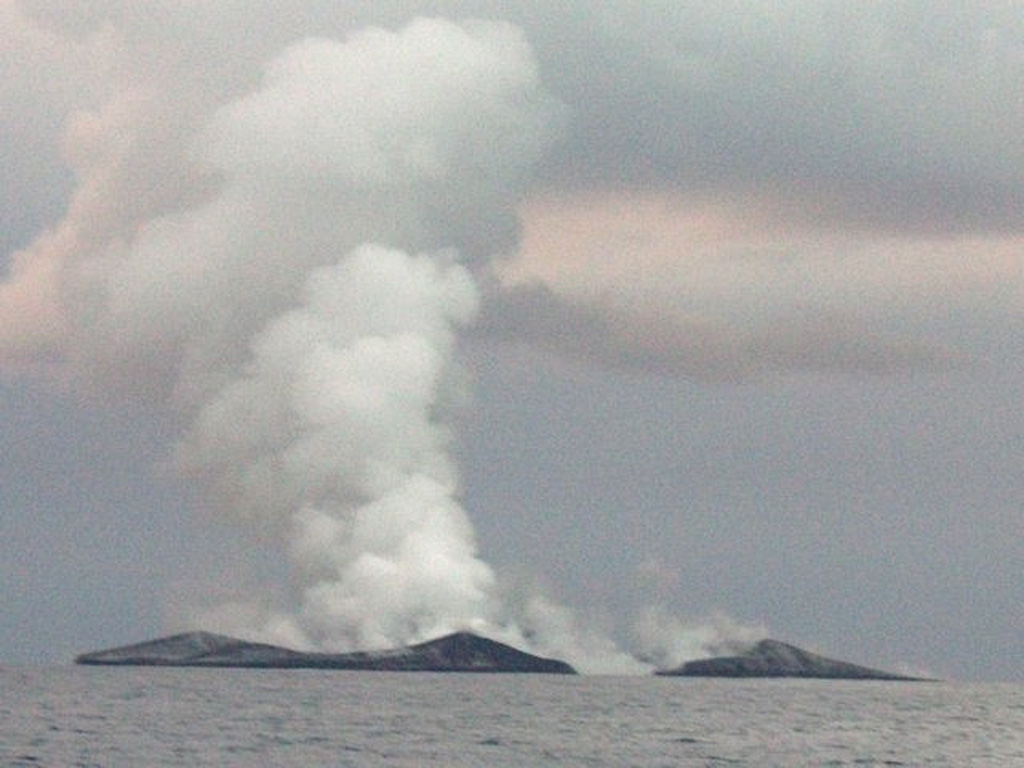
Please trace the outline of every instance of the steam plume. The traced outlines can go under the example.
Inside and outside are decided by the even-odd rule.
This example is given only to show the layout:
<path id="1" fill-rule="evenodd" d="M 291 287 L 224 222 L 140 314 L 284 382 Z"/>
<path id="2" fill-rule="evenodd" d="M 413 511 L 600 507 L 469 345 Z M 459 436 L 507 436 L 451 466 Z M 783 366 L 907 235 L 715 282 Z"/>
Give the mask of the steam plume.
<path id="1" fill-rule="evenodd" d="M 298 608 L 254 617 L 246 632 L 328 648 L 377 647 L 420 640 L 457 629 L 498 626 L 494 573 L 477 555 L 472 527 L 457 500 L 458 476 L 449 454 L 442 393 L 452 373 L 454 333 L 477 312 L 477 289 L 458 252 L 440 246 L 480 247 L 476 228 L 511 218 L 510 200 L 558 127 L 558 107 L 540 88 L 531 52 L 517 29 L 508 24 L 417 19 L 398 32 L 370 28 L 340 41 L 313 39 L 293 45 L 269 63 L 261 87 L 218 108 L 177 154 L 153 150 L 165 163 L 179 162 L 195 200 L 134 202 L 134 217 L 114 205 L 134 192 L 127 173 L 134 135 L 161 114 L 155 100 L 142 97 L 112 102 L 97 115 L 79 117 L 68 136 L 84 177 L 62 232 L 69 242 L 51 248 L 65 285 L 61 310 L 75 340 L 67 348 L 73 374 L 88 384 L 141 397 L 178 415 L 183 425 L 174 464 L 203 488 L 212 507 L 284 542 L 297 580 Z"/>
<path id="2" fill-rule="evenodd" d="M 471 318 L 477 298 L 467 271 L 439 256 L 415 256 L 370 245 L 357 249 L 334 266 L 317 269 L 308 277 L 305 304 L 276 317 L 254 340 L 252 358 L 241 377 L 230 379 L 201 409 L 178 454 L 181 466 L 199 476 L 229 511 L 283 534 L 300 577 L 302 605 L 297 621 L 313 644 L 341 647 L 379 647 L 437 635 L 487 620 L 494 577 L 488 567 L 476 558 L 472 530 L 456 500 L 457 476 L 446 450 L 447 432 L 434 418 L 439 392 L 451 360 L 454 325 Z"/>
<path id="3" fill-rule="evenodd" d="M 637 652 L 639 657 L 645 659 L 659 669 L 671 669 L 693 659 L 718 655 L 731 655 L 744 650 L 757 641 L 766 637 L 769 631 L 763 626 L 741 624 L 724 614 L 716 614 L 701 622 L 685 622 L 659 606 L 649 606 L 643 610 L 635 627 Z"/>
<path id="4" fill-rule="evenodd" d="M 582 629 L 569 611 L 536 593 L 515 602 L 499 590 L 495 573 L 478 555 L 472 526 L 458 500 L 459 478 L 449 452 L 448 399 L 455 379 L 455 336 L 478 312 L 479 294 L 469 266 L 513 245 L 520 188 L 561 128 L 562 106 L 541 87 L 532 52 L 517 27 L 504 23 L 416 19 L 398 31 L 369 28 L 339 40 L 305 39 L 272 58 L 255 88 L 236 75 L 207 87 L 193 71 L 191 96 L 174 101 L 166 82 L 115 82 L 100 107 L 74 113 L 64 134 L 65 155 L 79 178 L 65 219 L 15 258 L 12 277 L 0 287 L 0 350 L 8 364 L 54 365 L 69 384 L 114 398 L 133 398 L 169 416 L 178 429 L 172 464 L 202 491 L 210 509 L 280 543 L 292 563 L 295 601 L 275 606 L 244 597 L 207 615 L 207 621 L 251 637 L 331 650 L 391 646 L 423 640 L 455 629 L 472 629 L 565 658 L 584 670 L 635 671 L 644 668 L 605 639 Z"/>

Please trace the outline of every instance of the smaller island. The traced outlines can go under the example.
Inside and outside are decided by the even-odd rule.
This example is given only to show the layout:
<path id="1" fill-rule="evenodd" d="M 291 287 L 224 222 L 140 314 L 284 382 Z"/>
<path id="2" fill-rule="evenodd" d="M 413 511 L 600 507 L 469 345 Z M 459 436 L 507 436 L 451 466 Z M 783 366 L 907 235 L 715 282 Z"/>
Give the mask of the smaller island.
<path id="1" fill-rule="evenodd" d="M 741 678 L 802 678 L 856 680 L 919 681 L 923 679 L 891 673 L 821 656 L 777 640 L 765 639 L 739 654 L 690 661 L 674 669 L 655 672 L 662 676 Z"/>
<path id="2" fill-rule="evenodd" d="M 419 644 L 388 650 L 341 653 L 303 652 L 267 644 L 250 642 L 227 636 L 205 632 L 190 632 L 131 645 L 82 654 L 74 660 L 79 665 L 307 669 L 375 671 L 577 674 L 574 668 L 563 661 L 536 656 L 499 642 L 467 632 L 459 632 Z"/>

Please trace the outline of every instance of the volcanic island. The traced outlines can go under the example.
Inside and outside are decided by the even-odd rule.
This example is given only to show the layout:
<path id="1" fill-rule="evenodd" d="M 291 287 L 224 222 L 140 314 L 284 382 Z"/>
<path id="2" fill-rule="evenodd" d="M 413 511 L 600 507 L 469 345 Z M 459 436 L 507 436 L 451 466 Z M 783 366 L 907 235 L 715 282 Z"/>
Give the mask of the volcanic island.
<path id="1" fill-rule="evenodd" d="M 199 630 L 135 644 L 82 654 L 74 659 L 80 665 L 343 670 L 390 672 L 531 673 L 574 675 L 577 671 L 569 664 L 560 660 L 534 655 L 497 641 L 468 632 L 459 632 L 418 644 L 387 650 L 340 653 L 306 652 L 263 643 L 252 642 Z M 666 677 L 789 678 L 860 680 L 916 681 L 922 680 L 827 658 L 776 640 L 765 639 L 733 655 L 694 660 L 673 669 L 659 670 L 653 674 Z"/>
<path id="2" fill-rule="evenodd" d="M 341 653 L 304 652 L 267 644 L 251 642 L 208 632 L 190 632 L 127 646 L 82 654 L 75 659 L 76 664 L 91 665 L 303 669 L 381 671 L 576 674 L 576 670 L 565 662 L 533 655 L 499 642 L 467 632 L 459 632 L 419 644 L 388 650 Z"/>
<path id="3" fill-rule="evenodd" d="M 674 669 L 656 671 L 658 676 L 748 678 L 796 678 L 862 680 L 918 681 L 923 678 L 909 677 L 825 657 L 777 640 L 764 639 L 736 654 L 690 661 Z"/>

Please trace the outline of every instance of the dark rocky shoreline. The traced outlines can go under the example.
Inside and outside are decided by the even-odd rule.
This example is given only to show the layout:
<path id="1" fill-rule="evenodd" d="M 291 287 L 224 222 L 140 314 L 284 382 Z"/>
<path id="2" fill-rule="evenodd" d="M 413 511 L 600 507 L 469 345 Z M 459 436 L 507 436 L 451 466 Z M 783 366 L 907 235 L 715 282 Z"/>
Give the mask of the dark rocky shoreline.
<path id="1" fill-rule="evenodd" d="M 306 652 L 205 632 L 190 632 L 130 645 L 82 654 L 74 660 L 80 665 L 235 668 L 305 669 L 380 671 L 576 674 L 576 670 L 564 661 L 534 655 L 497 641 L 466 632 L 459 632 L 422 643 L 388 650 L 341 653 Z M 677 668 L 655 671 L 655 675 L 669 677 L 767 678 L 915 681 L 923 679 L 901 675 L 828 658 L 776 640 L 765 639 L 736 654 L 686 662 Z"/>
<path id="2" fill-rule="evenodd" d="M 656 672 L 661 676 L 746 678 L 797 678 L 867 680 L 918 681 L 922 678 L 908 677 L 821 656 L 776 640 L 764 639 L 740 654 L 690 661 L 675 669 Z"/>
<path id="3" fill-rule="evenodd" d="M 466 632 L 456 633 L 423 643 L 397 649 L 333 654 L 297 651 L 272 645 L 250 642 L 226 636 L 203 632 L 192 632 L 121 647 L 82 654 L 75 659 L 75 664 L 118 666 L 206 667 L 341 670 L 575 674 L 575 670 L 565 662 L 533 655 L 496 641 Z"/>

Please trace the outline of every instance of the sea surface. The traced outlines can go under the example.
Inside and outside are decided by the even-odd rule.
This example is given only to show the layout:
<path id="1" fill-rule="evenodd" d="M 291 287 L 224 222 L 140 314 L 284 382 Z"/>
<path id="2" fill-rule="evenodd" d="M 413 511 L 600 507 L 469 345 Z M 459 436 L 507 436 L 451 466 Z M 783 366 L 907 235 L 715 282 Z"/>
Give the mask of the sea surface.
<path id="1" fill-rule="evenodd" d="M 0 667 L 0 766 L 433 766 L 481 768 L 487 766 L 757 766 L 887 766 L 1024 766 L 1024 685 L 768 680 L 760 681 L 562 676 L 78 667 L 58 667 Z"/>

